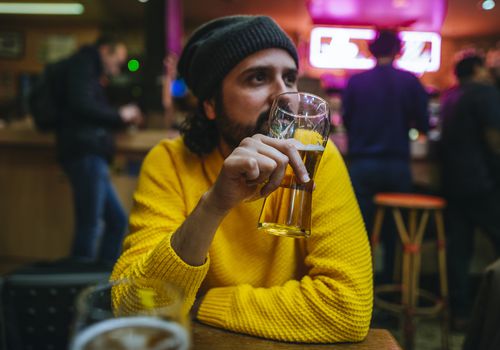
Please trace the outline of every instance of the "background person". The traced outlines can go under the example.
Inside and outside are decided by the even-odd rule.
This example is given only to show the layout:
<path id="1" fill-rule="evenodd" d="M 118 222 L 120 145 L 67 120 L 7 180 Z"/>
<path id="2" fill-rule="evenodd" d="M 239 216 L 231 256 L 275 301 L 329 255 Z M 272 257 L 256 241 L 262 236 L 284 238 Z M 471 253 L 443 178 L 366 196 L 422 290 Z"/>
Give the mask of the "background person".
<path id="1" fill-rule="evenodd" d="M 111 181 L 108 166 L 114 156 L 114 142 L 112 132 L 129 124 L 139 124 L 142 119 L 140 110 L 134 105 L 126 105 L 117 110 L 110 105 L 105 95 L 103 84 L 107 78 L 118 75 L 127 58 L 127 50 L 124 44 L 110 37 L 102 37 L 93 45 L 83 47 L 68 59 L 66 64 L 65 75 L 61 76 L 61 84 L 65 86 L 60 102 L 61 119 L 56 129 L 56 142 L 58 159 L 72 186 L 75 217 L 75 231 L 71 251 L 71 257 L 89 260 L 98 260 L 109 263 L 114 263 L 119 255 L 123 236 L 125 234 L 127 218 Z"/>
<path id="2" fill-rule="evenodd" d="M 365 223 L 370 230 L 372 226 L 375 207 L 372 199 L 378 192 L 412 192 L 412 178 L 410 166 L 410 154 L 409 131 L 413 126 L 423 133 L 428 132 L 428 95 L 416 76 L 411 73 L 395 68 L 393 63 L 401 48 L 401 42 L 396 32 L 382 29 L 369 47 L 377 62 L 375 68 L 351 77 L 343 95 L 343 118 L 348 138 L 348 150 L 349 172 Z M 380 282 L 392 281 L 396 232 L 392 227 L 385 226 L 381 236 L 384 249 L 383 268 Z"/>
<path id="3" fill-rule="evenodd" d="M 491 83 L 491 77 L 482 57 L 475 55 L 468 55 L 456 64 L 455 71 L 459 84 L 444 94 L 442 101 L 442 137 L 440 143 L 440 153 L 442 168 L 442 187 L 448 203 L 446 214 L 447 234 L 448 273 L 450 282 L 450 301 L 452 312 L 452 326 L 457 329 L 464 329 L 470 314 L 471 300 L 468 271 L 474 250 L 474 231 L 478 226 L 490 237 L 498 254 L 500 250 L 500 171 L 500 93 Z"/>

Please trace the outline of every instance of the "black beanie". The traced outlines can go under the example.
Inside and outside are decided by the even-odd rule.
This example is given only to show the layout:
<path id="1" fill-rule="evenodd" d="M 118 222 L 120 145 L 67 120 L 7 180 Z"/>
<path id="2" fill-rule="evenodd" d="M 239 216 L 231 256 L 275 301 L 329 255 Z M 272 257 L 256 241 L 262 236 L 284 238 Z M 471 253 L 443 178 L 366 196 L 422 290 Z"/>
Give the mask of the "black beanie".
<path id="1" fill-rule="evenodd" d="M 212 97 L 215 89 L 229 72 L 241 61 L 252 54 L 265 49 L 274 48 L 280 48 L 286 50 L 294 60 L 298 68 L 298 56 L 296 48 L 292 41 L 272 18 L 265 16 L 230 16 L 213 20 L 199 27 L 193 34 L 185 46 L 178 63 L 178 72 L 196 97 L 202 101 Z"/>

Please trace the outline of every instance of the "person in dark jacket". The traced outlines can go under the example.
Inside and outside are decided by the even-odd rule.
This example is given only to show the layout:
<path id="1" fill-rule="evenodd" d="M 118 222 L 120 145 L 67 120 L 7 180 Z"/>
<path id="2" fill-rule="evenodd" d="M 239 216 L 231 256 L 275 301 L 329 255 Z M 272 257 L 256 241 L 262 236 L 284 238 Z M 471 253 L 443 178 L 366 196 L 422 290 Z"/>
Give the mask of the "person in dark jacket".
<path id="1" fill-rule="evenodd" d="M 450 302 L 452 310 L 452 326 L 457 329 L 464 328 L 470 313 L 472 297 L 469 288 L 468 273 L 474 250 L 474 231 L 478 226 L 489 235 L 498 253 L 500 253 L 500 171 L 500 95 L 497 90 L 491 83 L 491 78 L 482 58 L 477 55 L 469 55 L 458 62 L 455 67 L 455 72 L 460 84 L 446 92 L 443 97 L 441 113 L 443 118 L 442 135 L 440 143 L 440 154 L 442 166 L 442 186 L 447 202 L 448 273 L 450 282 Z"/>
<path id="2" fill-rule="evenodd" d="M 375 68 L 351 77 L 343 95 L 343 119 L 348 138 L 348 156 L 349 172 L 365 223 L 369 231 L 373 222 L 374 211 L 373 196 L 379 192 L 412 192 L 412 178 L 410 168 L 410 155 L 409 130 L 413 127 L 425 134 L 428 130 L 428 95 L 416 76 L 411 73 L 395 68 L 392 63 L 400 51 L 401 43 L 396 32 L 382 29 L 369 47 L 377 62 Z M 382 234 L 382 241 L 384 249 L 383 269 L 380 282 L 387 282 L 391 279 L 394 262 L 395 231 L 390 227 L 384 227 Z"/>
<path id="3" fill-rule="evenodd" d="M 66 60 L 64 74 L 60 76 L 62 89 L 59 124 L 56 130 L 57 153 L 58 159 L 71 184 L 73 195 L 75 218 L 75 230 L 70 257 L 114 263 L 120 253 L 122 239 L 125 233 L 127 220 L 126 214 L 112 185 L 107 165 L 112 160 L 114 152 L 114 144 L 112 132 L 131 123 L 139 123 L 142 117 L 139 108 L 134 105 L 126 105 L 117 110 L 110 105 L 105 95 L 103 81 L 120 73 L 120 69 L 127 59 L 127 50 L 124 44 L 112 38 L 102 37 L 93 46 L 85 46 Z"/>

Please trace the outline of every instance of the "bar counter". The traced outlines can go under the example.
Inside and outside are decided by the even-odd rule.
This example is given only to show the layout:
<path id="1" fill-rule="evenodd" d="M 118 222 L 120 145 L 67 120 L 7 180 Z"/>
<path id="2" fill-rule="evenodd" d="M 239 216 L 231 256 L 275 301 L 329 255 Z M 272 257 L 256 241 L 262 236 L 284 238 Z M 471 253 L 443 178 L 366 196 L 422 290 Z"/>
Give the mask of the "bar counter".
<path id="1" fill-rule="evenodd" d="M 49 133 L 40 133 L 30 128 L 8 129 L 0 129 L 0 274 L 17 266 L 31 261 L 60 258 L 68 254 L 73 231 L 73 213 L 70 187 L 65 176 L 56 161 L 54 135 Z M 112 168 L 112 179 L 126 210 L 131 209 L 132 195 L 136 185 L 136 177 L 122 170 L 120 166 L 130 161 L 139 163 L 149 150 L 162 139 L 175 137 L 178 133 L 173 130 L 143 130 L 145 131 L 125 132 L 116 135 L 117 152 L 116 159 L 117 165 Z"/>
<path id="2" fill-rule="evenodd" d="M 117 153 L 132 153 L 145 154 L 151 147 L 155 145 L 161 140 L 167 138 L 172 138 L 178 135 L 178 132 L 174 130 L 146 130 L 142 131 L 129 131 L 120 133 L 116 135 Z M 48 148 L 53 149 L 55 141 L 53 133 L 40 133 L 35 130 L 22 128 L 24 129 L 0 129 L 0 147 L 18 147 L 27 148 L 31 147 L 39 149 L 42 148 Z"/>

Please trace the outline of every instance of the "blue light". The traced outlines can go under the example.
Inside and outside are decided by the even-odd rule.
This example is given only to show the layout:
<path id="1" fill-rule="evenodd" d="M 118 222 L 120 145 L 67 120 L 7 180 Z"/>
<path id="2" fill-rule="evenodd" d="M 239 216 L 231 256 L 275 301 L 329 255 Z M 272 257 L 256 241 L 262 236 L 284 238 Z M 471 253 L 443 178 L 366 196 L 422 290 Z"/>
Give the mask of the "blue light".
<path id="1" fill-rule="evenodd" d="M 176 79 L 172 81 L 171 88 L 171 93 L 173 97 L 178 98 L 183 97 L 185 96 L 187 92 L 187 88 L 185 83 L 183 79 Z"/>

